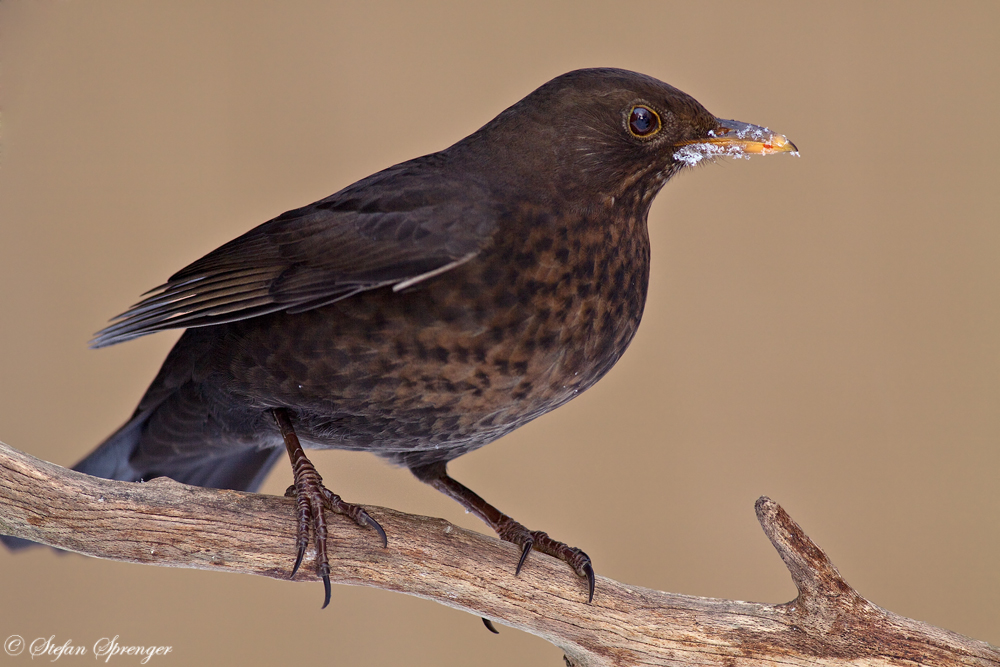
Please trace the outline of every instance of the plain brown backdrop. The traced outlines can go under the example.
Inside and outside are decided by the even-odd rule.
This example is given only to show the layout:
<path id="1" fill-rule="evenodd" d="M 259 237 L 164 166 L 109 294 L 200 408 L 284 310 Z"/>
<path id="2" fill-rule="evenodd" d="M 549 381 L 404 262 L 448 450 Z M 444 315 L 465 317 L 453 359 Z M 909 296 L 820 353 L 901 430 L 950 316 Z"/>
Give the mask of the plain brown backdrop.
<path id="1" fill-rule="evenodd" d="M 682 173 L 663 190 L 650 215 L 653 269 L 646 314 L 635 343 L 609 376 L 576 402 L 453 464 L 455 476 L 525 523 L 589 551 L 600 574 L 638 585 L 687 594 L 776 602 L 795 596 L 789 577 L 755 521 L 752 502 L 763 493 L 780 502 L 827 551 L 858 591 L 890 610 L 1000 645 L 1000 113 L 1000 16 L 997 3 L 546 3 L 110 2 L 6 0 L 0 4 L 0 439 L 44 459 L 71 465 L 127 418 L 177 335 L 160 334 L 101 351 L 87 350 L 89 336 L 175 270 L 260 222 L 324 196 L 380 168 L 450 145 L 553 76 L 578 67 L 614 66 L 643 71 L 688 91 L 719 116 L 768 125 L 795 140 L 803 155 L 723 162 Z M 320 612 L 321 587 L 234 575 L 127 565 L 37 550 L 13 556 L 0 551 L 0 636 L 49 637 L 83 646 L 118 634 L 122 643 L 172 645 L 175 652 L 153 664 L 558 665 L 561 654 L 545 642 L 509 629 L 490 636 L 477 618 L 417 598 L 338 586 L 329 609 Z M 437 516 L 482 531 L 455 503 L 368 455 L 326 452 L 313 457 L 331 488 L 352 500 Z M 264 489 L 279 494 L 291 478 L 282 463 Z"/>

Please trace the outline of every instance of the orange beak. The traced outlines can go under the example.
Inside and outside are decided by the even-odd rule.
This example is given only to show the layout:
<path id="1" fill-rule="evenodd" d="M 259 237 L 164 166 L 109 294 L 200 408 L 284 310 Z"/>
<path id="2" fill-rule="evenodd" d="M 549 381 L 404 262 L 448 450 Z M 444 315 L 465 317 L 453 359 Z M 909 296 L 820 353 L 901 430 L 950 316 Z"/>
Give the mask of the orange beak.
<path id="1" fill-rule="evenodd" d="M 732 120 L 717 119 L 718 126 L 709 132 L 706 137 L 679 143 L 674 158 L 693 166 L 702 159 L 720 156 L 729 156 L 748 159 L 750 155 L 766 155 L 776 153 L 791 153 L 798 156 L 798 149 L 786 136 L 774 133 L 767 128 Z"/>

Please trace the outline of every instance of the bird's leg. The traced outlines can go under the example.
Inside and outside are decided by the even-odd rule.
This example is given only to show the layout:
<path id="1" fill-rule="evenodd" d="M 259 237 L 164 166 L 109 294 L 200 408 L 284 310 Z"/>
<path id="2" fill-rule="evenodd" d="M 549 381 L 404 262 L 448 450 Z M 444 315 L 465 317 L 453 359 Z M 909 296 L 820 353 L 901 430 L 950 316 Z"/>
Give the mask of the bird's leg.
<path id="1" fill-rule="evenodd" d="M 294 577 L 303 560 L 311 531 L 314 539 L 316 550 L 317 573 L 323 581 L 325 591 L 324 608 L 329 604 L 331 597 L 330 568 L 326 543 L 328 531 L 323 508 L 348 516 L 361 526 L 373 528 L 380 536 L 384 548 L 387 544 L 387 538 L 383 528 L 361 506 L 347 503 L 323 485 L 321 476 L 306 456 L 293 427 L 287 409 L 275 408 L 272 413 L 281 433 L 292 465 L 294 484 L 286 490 L 285 497 L 296 497 L 298 513 L 297 536 L 297 557 L 289 579 Z"/>
<path id="2" fill-rule="evenodd" d="M 529 530 L 511 517 L 501 512 L 474 492 L 449 476 L 446 470 L 446 463 L 437 463 L 426 466 L 411 468 L 411 472 L 419 479 L 458 502 L 465 508 L 480 518 L 492 528 L 502 540 L 510 542 L 521 547 L 522 552 L 514 574 L 519 574 L 530 552 L 534 549 L 564 561 L 571 566 L 579 576 L 587 579 L 589 590 L 589 602 L 593 599 L 595 584 L 595 577 L 590 558 L 585 552 L 550 538 L 545 532 Z"/>

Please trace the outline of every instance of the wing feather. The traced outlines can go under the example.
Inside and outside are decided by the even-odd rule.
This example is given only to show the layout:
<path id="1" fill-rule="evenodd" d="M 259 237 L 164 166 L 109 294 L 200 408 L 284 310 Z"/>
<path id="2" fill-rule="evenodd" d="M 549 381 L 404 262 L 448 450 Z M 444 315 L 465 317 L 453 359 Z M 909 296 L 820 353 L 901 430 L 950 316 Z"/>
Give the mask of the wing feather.
<path id="1" fill-rule="evenodd" d="M 179 271 L 95 335 L 92 347 L 103 347 L 161 330 L 222 324 L 279 311 L 304 312 L 368 290 L 397 285 L 407 287 L 457 267 L 475 256 L 489 241 L 498 219 L 484 188 L 459 170 L 444 169 L 448 158 L 443 152 L 391 167 L 311 205 L 288 212 L 244 234 Z"/>

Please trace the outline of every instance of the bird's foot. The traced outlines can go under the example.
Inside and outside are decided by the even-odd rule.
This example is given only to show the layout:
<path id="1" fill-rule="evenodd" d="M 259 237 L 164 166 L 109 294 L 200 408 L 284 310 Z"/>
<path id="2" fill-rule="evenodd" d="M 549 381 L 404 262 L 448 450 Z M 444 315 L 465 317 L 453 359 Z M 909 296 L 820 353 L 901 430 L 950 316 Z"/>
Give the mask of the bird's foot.
<path id="1" fill-rule="evenodd" d="M 327 544 L 328 529 L 324 509 L 348 516 L 360 526 L 372 528 L 380 536 L 383 548 L 387 546 L 387 536 L 382 527 L 360 506 L 343 501 L 340 496 L 329 491 L 323 484 L 321 476 L 306 456 L 292 428 L 287 415 L 284 411 L 275 410 L 274 414 L 285 441 L 292 464 L 294 483 L 285 491 L 285 497 L 296 498 L 297 514 L 296 560 L 289 578 L 294 578 L 304 558 L 311 534 L 315 545 L 317 573 L 324 583 L 325 594 L 323 608 L 328 607 L 332 592 Z"/>
<path id="2" fill-rule="evenodd" d="M 387 537 L 383 528 L 361 506 L 343 501 L 340 496 L 329 491 L 322 483 L 322 479 L 311 462 L 306 461 L 306 465 L 296 466 L 296 483 L 288 487 L 284 496 L 296 499 L 298 514 L 296 546 L 297 550 L 296 560 L 289 578 L 294 578 L 303 560 L 311 532 L 315 543 L 316 553 L 317 573 L 323 581 L 325 592 L 323 608 L 329 605 L 331 597 L 330 568 L 327 550 L 328 529 L 324 509 L 347 516 L 360 526 L 373 528 L 381 539 L 383 548 L 387 546 Z"/>
<path id="3" fill-rule="evenodd" d="M 416 477 L 457 501 L 468 511 L 477 515 L 491 527 L 502 540 L 518 545 L 522 550 L 514 575 L 519 574 L 530 552 L 536 550 L 562 560 L 572 567 L 578 576 L 587 580 L 588 586 L 588 602 L 592 602 L 595 589 L 595 575 L 590 557 L 583 551 L 552 539 L 545 532 L 529 530 L 447 474 L 446 462 L 439 462 L 428 465 L 410 468 Z"/>
<path id="4" fill-rule="evenodd" d="M 518 522 L 504 514 L 495 529 L 500 538 L 521 547 L 521 555 L 515 570 L 515 575 L 519 574 L 531 551 L 535 550 L 549 555 L 565 562 L 582 578 L 587 579 L 589 592 L 588 602 L 593 600 L 595 585 L 595 576 L 590 557 L 581 550 L 551 538 L 544 531 L 531 531 Z"/>

